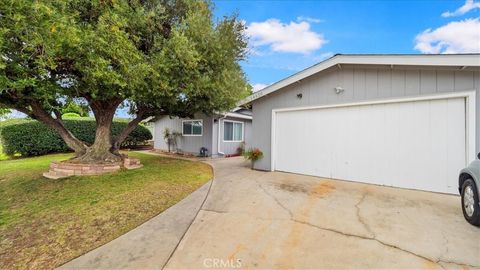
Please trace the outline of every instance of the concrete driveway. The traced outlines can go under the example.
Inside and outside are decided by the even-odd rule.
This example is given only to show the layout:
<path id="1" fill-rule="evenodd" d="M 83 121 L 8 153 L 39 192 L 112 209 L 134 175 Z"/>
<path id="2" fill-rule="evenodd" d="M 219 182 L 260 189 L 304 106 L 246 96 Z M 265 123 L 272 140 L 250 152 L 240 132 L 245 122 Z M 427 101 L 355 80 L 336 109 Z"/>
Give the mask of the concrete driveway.
<path id="1" fill-rule="evenodd" d="M 205 203 L 166 264 L 166 269 L 230 268 L 251 269 L 294 268 L 327 269 L 331 268 L 438 269 L 457 269 L 480 268 L 480 229 L 470 225 L 463 219 L 458 196 L 447 195 L 318 178 L 285 173 L 252 171 L 241 158 L 210 160 L 215 170 L 215 179 Z"/>

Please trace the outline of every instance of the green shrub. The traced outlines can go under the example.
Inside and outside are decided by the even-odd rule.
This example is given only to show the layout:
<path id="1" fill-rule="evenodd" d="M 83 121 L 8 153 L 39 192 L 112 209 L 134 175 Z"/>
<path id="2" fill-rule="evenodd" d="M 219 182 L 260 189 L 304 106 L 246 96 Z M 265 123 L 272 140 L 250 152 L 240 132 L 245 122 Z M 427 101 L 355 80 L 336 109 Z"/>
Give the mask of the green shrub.
<path id="1" fill-rule="evenodd" d="M 24 123 L 32 122 L 33 120 L 26 118 L 12 118 L 14 119 L 9 119 L 4 121 L 0 121 L 0 129 L 4 128 L 3 127 L 17 124 Z M 1 136 L 0 138 L 1 140 Z"/>
<path id="2" fill-rule="evenodd" d="M 62 116 L 63 119 L 68 118 L 80 118 L 81 116 L 77 113 L 71 112 L 67 112 L 69 113 L 64 113 Z"/>
<path id="3" fill-rule="evenodd" d="M 42 123 L 31 120 L 25 120 L 23 121 L 16 121 L 16 123 L 4 123 L 0 127 L 0 138 L 3 148 L 4 153 L 8 155 L 19 154 L 23 156 L 32 156 L 43 155 L 48 153 L 63 152 L 71 151 L 57 133 Z M 96 122 L 90 118 L 82 118 L 78 119 L 68 119 L 64 120 L 65 127 L 79 139 L 89 144 L 93 143 L 95 138 Z M 126 147 L 144 144 L 145 141 L 152 139 L 152 136 L 149 130 L 143 126 L 138 126 L 127 138 L 123 143 L 121 147 Z M 122 131 L 126 126 L 128 122 L 124 121 L 115 120 L 112 124 L 112 136 L 114 137 Z"/>
<path id="4" fill-rule="evenodd" d="M 244 155 L 245 159 L 250 160 L 254 162 L 259 160 L 263 158 L 263 153 L 260 149 L 256 148 L 251 149 L 244 151 Z"/>

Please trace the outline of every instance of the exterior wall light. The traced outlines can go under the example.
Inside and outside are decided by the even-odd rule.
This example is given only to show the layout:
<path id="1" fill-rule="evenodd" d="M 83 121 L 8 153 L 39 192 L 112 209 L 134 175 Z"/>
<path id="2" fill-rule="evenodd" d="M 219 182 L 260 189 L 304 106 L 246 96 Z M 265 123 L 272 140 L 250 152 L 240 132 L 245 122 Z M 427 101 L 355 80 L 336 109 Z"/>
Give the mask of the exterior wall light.
<path id="1" fill-rule="evenodd" d="M 297 98 L 300 99 L 304 96 L 302 95 L 304 94 L 300 93 L 298 95 L 297 93 Z"/>
<path id="2" fill-rule="evenodd" d="M 340 86 L 338 86 L 333 89 L 335 89 L 335 93 L 338 94 L 339 94 L 345 91 L 345 89 Z"/>

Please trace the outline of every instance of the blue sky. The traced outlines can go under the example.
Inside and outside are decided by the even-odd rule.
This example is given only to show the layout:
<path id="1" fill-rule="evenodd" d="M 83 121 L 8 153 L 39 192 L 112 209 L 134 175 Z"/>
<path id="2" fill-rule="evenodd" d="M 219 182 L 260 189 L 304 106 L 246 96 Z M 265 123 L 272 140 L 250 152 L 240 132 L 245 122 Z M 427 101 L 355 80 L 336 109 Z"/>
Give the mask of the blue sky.
<path id="1" fill-rule="evenodd" d="M 216 17 L 220 17 L 237 12 L 240 19 L 245 21 L 248 28 L 247 32 L 250 38 L 250 55 L 247 61 L 243 62 L 242 66 L 255 90 L 277 81 L 338 53 L 467 53 L 480 51 L 480 0 L 442 1 L 240 1 L 214 0 Z"/>

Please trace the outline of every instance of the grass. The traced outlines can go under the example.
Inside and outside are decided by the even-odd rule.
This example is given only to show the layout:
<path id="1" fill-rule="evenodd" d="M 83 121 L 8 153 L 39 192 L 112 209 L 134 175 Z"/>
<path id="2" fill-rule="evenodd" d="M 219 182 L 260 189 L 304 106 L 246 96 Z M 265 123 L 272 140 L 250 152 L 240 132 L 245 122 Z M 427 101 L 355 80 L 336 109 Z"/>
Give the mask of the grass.
<path id="1" fill-rule="evenodd" d="M 42 173 L 46 171 L 50 161 L 68 159 L 71 154 L 58 154 L 32 158 L 0 161 L 0 269 L 24 268 L 47 269 L 56 267 L 117 237 L 134 228 L 178 202 L 213 177 L 211 169 L 207 164 L 137 153 L 131 153 L 128 155 L 140 158 L 145 167 L 139 169 L 119 172 L 101 176 L 75 177 L 53 180 L 43 178 Z"/>

